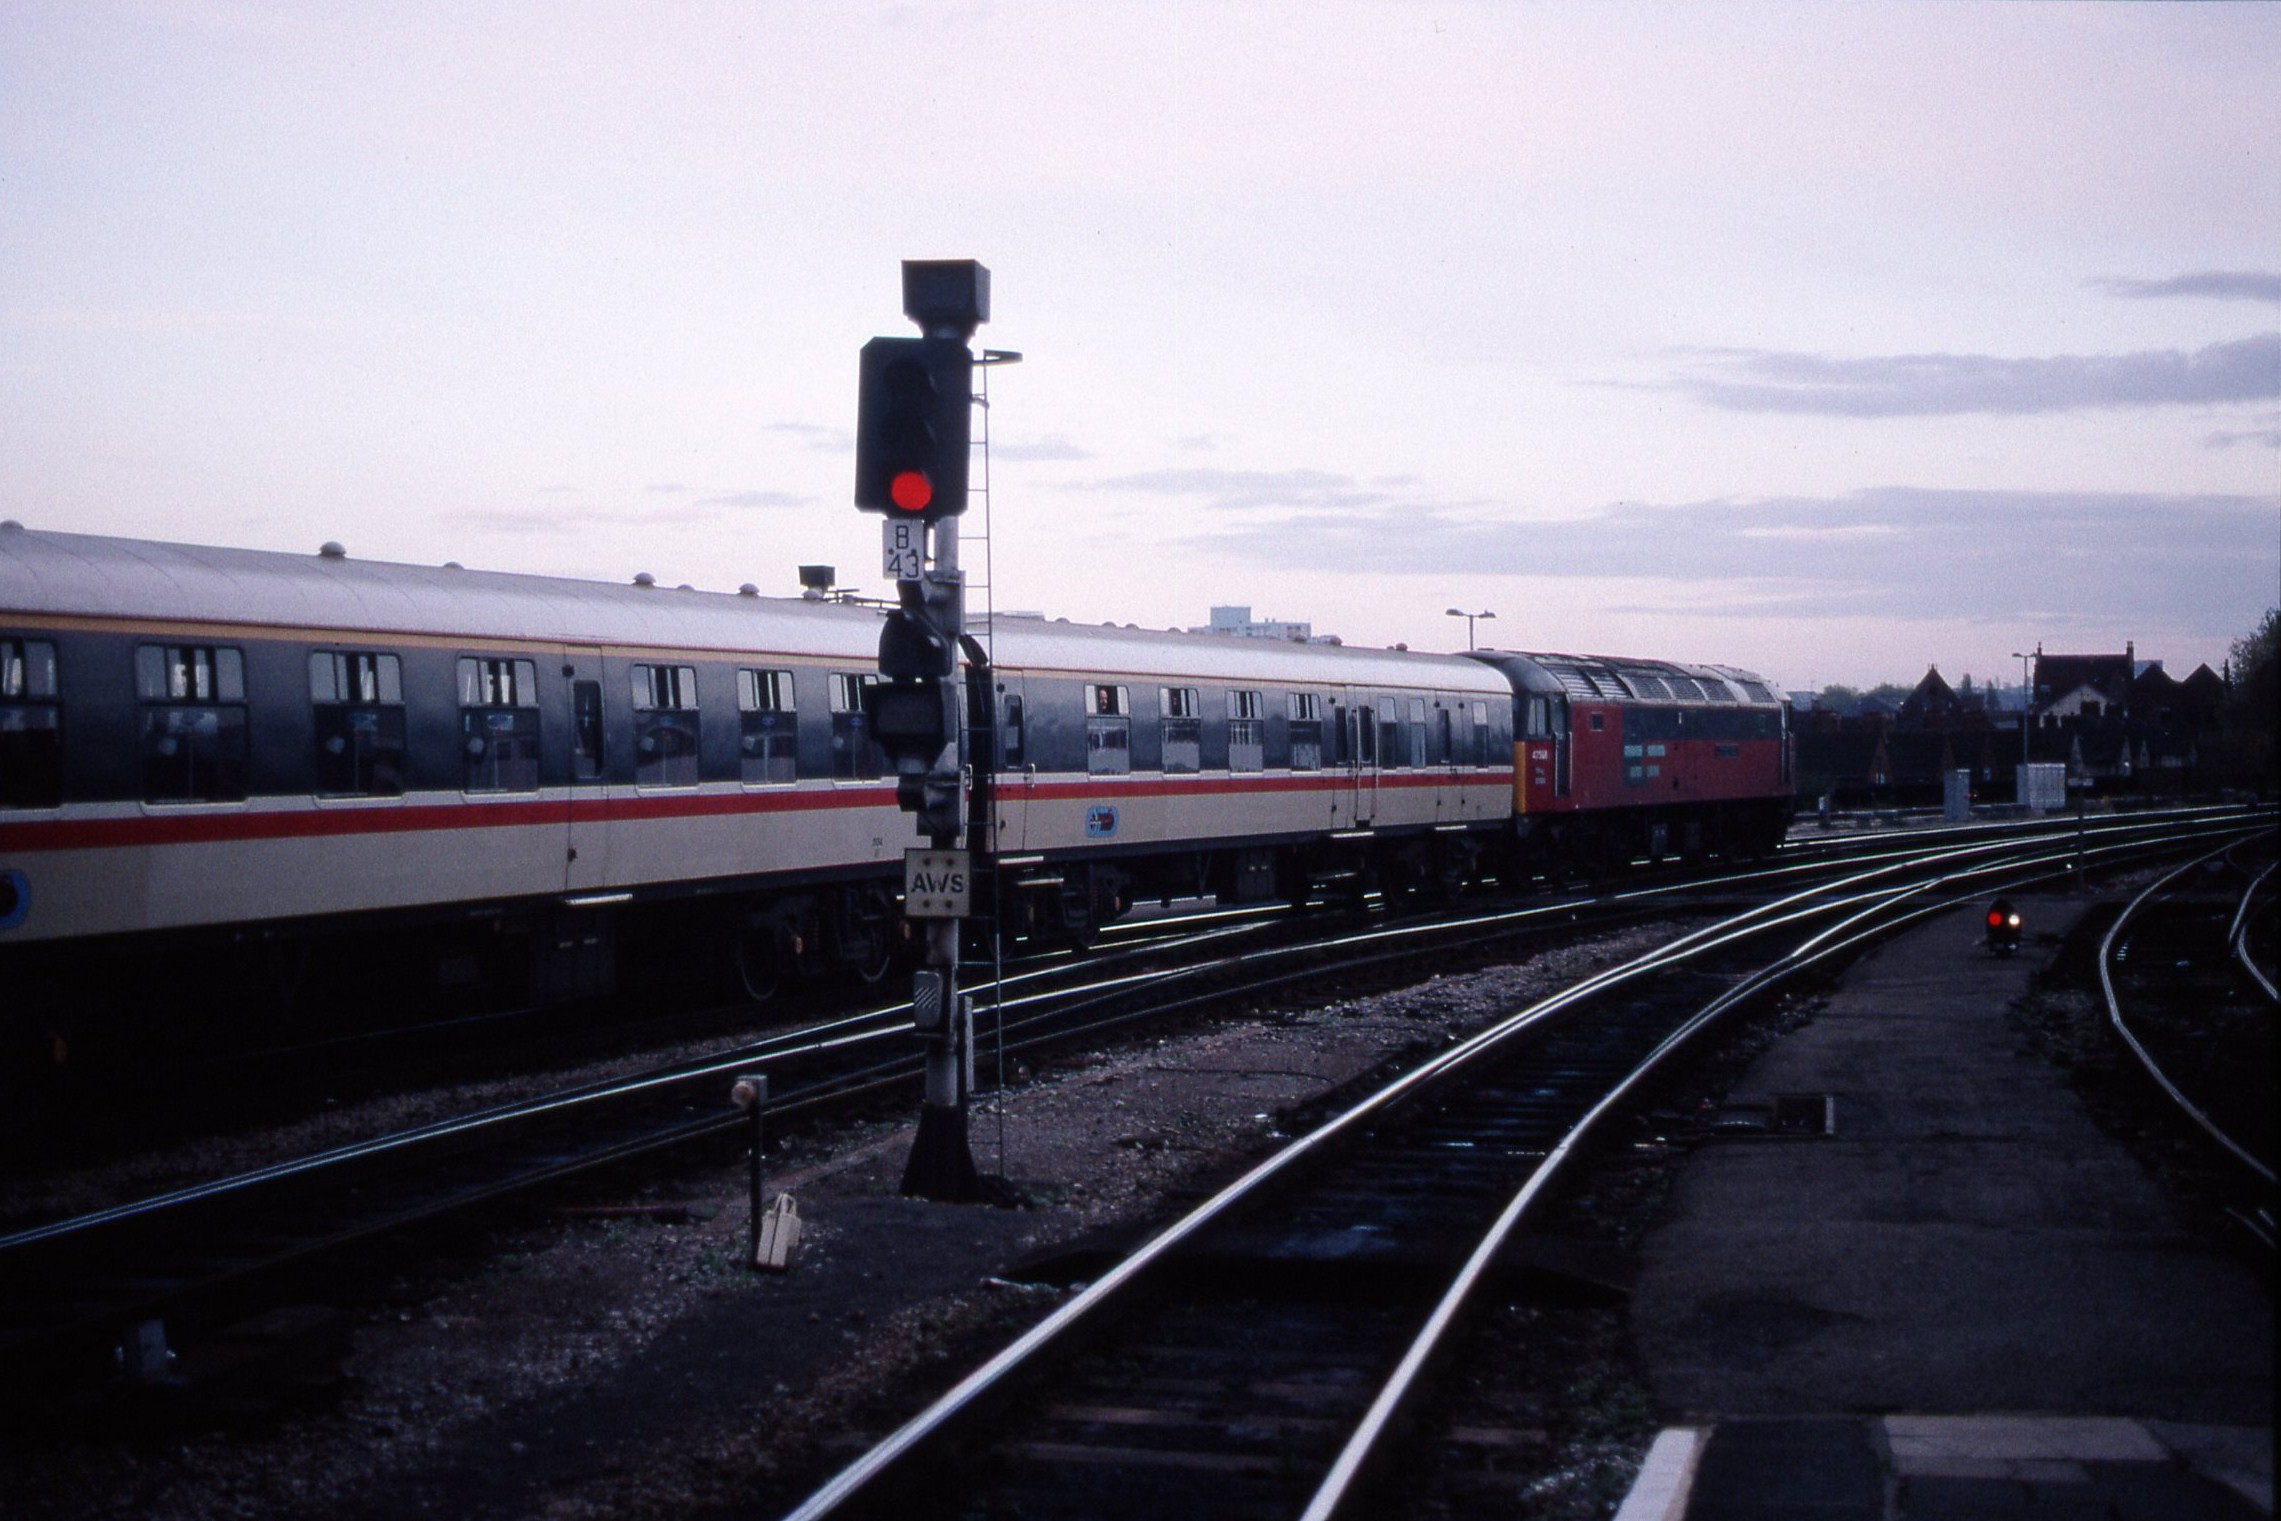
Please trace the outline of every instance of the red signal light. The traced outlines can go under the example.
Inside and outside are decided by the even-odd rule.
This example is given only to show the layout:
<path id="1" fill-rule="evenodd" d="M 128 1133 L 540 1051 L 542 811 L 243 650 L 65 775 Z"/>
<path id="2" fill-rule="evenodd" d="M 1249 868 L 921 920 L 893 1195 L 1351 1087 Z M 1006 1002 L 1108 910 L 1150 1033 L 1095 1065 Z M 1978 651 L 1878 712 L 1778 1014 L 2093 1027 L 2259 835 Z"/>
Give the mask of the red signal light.
<path id="1" fill-rule="evenodd" d="M 932 482 L 925 473 L 915 470 L 906 470 L 894 474 L 889 485 L 889 498 L 898 509 L 908 512 L 922 512 L 931 504 L 934 494 Z"/>
<path id="2" fill-rule="evenodd" d="M 1999 928 L 2004 926 L 2006 916 L 2002 910 L 1992 909 L 1987 915 L 1987 923 L 1990 928 Z"/>

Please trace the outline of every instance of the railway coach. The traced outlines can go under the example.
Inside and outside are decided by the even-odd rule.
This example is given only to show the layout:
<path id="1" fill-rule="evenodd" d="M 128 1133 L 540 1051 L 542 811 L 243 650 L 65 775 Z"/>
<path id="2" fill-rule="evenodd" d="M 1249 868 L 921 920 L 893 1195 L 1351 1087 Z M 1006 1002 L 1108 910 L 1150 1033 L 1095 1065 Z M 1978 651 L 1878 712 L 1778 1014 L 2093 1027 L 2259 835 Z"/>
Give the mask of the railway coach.
<path id="1" fill-rule="evenodd" d="M 785 975 L 839 966 L 877 976 L 897 949 L 901 852 L 917 839 L 867 730 L 862 691 L 873 678 L 880 616 L 858 606 L 557 579 L 271 553 L 29 531 L 0 525 L 0 974 L 9 1057 L 53 1062 L 97 1048 L 295 1037 L 374 1010 L 479 1008 L 600 993 L 629 973 L 725 972 L 762 997 Z M 1433 888 L 1463 882 L 1510 829 L 1512 698 L 1504 677 L 1467 659 L 1000 619 L 988 700 L 1003 897 L 1018 932 L 1083 934 L 1143 896 L 1301 897 L 1332 882 Z"/>

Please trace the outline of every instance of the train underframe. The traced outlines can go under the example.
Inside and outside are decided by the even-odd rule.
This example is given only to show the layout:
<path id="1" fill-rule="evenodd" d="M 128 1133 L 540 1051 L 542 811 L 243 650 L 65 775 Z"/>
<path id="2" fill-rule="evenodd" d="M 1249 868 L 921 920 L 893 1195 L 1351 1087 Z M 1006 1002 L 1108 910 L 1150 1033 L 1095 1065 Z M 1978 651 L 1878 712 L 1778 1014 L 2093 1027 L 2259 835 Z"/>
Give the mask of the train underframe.
<path id="1" fill-rule="evenodd" d="M 1516 819 L 1514 843 L 1523 870 L 1559 878 L 1602 879 L 1640 860 L 1653 864 L 1676 860 L 1697 863 L 1717 859 L 1740 863 L 1767 858 L 1781 845 L 1793 811 L 1788 800 L 1770 798 L 1750 801 L 1533 814 Z"/>
<path id="2" fill-rule="evenodd" d="M 0 960 L 0 1098 L 38 1093 L 95 1073 L 168 1070 L 255 1051 L 293 1049 L 386 1029 L 451 1025 L 534 1009 L 602 1004 L 619 993 L 639 993 L 651 1001 L 747 999 L 764 1003 L 794 981 L 844 974 L 864 983 L 883 978 L 905 943 L 895 882 L 873 878 L 786 888 L 683 892 L 667 896 L 521 900 L 410 914 L 360 915 L 14 946 Z"/>

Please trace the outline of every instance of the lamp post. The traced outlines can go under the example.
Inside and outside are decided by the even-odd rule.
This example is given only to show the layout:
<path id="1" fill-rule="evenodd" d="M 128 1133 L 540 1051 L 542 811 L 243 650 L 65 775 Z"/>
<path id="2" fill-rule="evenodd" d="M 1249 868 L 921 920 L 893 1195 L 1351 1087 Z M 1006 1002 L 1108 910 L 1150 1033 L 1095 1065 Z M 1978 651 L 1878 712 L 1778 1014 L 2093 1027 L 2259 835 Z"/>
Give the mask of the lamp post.
<path id="1" fill-rule="evenodd" d="M 1493 611 L 1467 612 L 1461 609 L 1453 607 L 1446 610 L 1446 616 L 1466 618 L 1468 629 L 1468 651 L 1475 649 L 1474 634 L 1474 627 L 1476 619 L 1493 619 L 1496 615 Z"/>
<path id="2" fill-rule="evenodd" d="M 2033 692 L 2030 662 L 2040 652 L 2040 642 L 2035 652 L 2012 652 L 2014 658 L 2021 659 L 2023 666 L 2023 703 L 2021 723 L 2022 733 L 2022 765 L 2030 762 L 2030 733 L 2033 709 Z"/>

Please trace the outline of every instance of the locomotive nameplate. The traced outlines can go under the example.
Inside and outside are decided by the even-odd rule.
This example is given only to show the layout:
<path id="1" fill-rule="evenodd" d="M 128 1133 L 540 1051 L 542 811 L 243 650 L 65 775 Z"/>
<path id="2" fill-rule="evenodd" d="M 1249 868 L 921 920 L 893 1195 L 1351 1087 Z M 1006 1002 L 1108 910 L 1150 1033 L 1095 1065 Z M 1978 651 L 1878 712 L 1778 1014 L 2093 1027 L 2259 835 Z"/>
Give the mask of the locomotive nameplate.
<path id="1" fill-rule="evenodd" d="M 940 919 L 968 917 L 970 906 L 970 861 L 969 852 L 916 849 L 905 851 L 905 911 L 908 918 Z"/>

